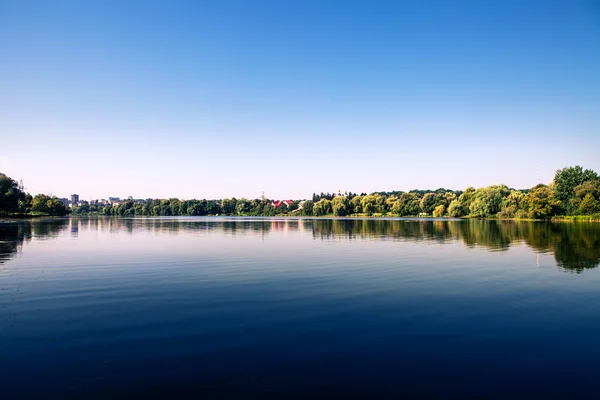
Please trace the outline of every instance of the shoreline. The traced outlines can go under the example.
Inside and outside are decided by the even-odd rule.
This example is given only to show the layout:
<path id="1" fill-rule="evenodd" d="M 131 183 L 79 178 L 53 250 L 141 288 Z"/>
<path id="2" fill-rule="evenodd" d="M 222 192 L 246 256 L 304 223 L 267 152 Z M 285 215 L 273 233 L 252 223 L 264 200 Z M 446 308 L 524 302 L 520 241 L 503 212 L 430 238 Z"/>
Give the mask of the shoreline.
<path id="1" fill-rule="evenodd" d="M 397 216 L 393 215 L 376 213 L 372 215 L 360 214 L 354 214 L 343 216 L 328 215 L 318 216 L 305 216 L 298 213 L 294 214 L 264 215 L 225 215 L 221 214 L 196 216 L 189 215 L 167 216 L 121 216 L 105 215 L 93 212 L 85 214 L 59 216 L 55 216 L 39 214 L 32 215 L 24 214 L 20 214 L 0 216 L 0 221 L 9 221 L 51 219 L 53 220 L 87 218 L 107 218 L 128 219 L 145 218 L 212 217 L 243 218 L 290 218 L 313 219 L 394 219 L 419 220 L 446 221 L 463 221 L 468 220 L 491 221 L 541 222 L 600 222 L 600 216 L 596 215 L 557 216 L 547 219 L 513 218 L 477 217 L 454 217 L 444 216 L 440 217 L 426 216 Z"/>
<path id="2" fill-rule="evenodd" d="M 141 219 L 152 218 L 156 219 L 165 218 L 191 218 L 195 217 L 224 218 L 262 218 L 319 219 L 353 219 L 376 220 L 380 219 L 428 221 L 454 221 L 454 222 L 475 220 L 478 221 L 503 221 L 526 222 L 550 222 L 554 223 L 575 222 L 584 222 L 599 223 L 600 219 L 596 219 L 589 216 L 571 216 L 553 217 L 550 219 L 530 219 L 508 218 L 481 218 L 457 217 L 406 216 L 382 215 L 359 215 L 337 216 L 332 215 L 318 216 L 290 215 L 216 215 L 191 216 L 189 215 L 171 216 L 109 216 L 91 213 L 87 214 L 60 216 L 34 215 L 4 216 L 0 217 L 0 222 L 10 222 L 28 220 L 58 220 L 98 218 L 131 219 Z"/>

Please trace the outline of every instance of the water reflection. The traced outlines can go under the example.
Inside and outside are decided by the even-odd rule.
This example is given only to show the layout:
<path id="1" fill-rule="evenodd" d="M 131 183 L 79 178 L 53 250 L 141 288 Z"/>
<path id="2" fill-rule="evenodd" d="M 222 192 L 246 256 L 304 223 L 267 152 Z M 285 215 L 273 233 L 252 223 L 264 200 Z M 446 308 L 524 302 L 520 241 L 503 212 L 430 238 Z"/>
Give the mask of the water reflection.
<path id="1" fill-rule="evenodd" d="M 417 242 L 430 241 L 441 243 L 460 242 L 470 248 L 483 248 L 489 251 L 506 251 L 514 244 L 523 243 L 538 252 L 549 252 L 554 255 L 557 265 L 563 271 L 580 273 L 586 269 L 595 268 L 600 264 L 600 223 L 554 223 L 536 222 L 461 220 L 454 221 L 444 220 L 361 219 L 279 219 L 257 218 L 182 218 L 121 219 L 103 218 L 39 221 L 25 221 L 0 223 L 0 264 L 17 254 L 25 243 L 33 239 L 45 239 L 54 237 L 64 230 L 68 230 L 73 238 L 84 232 L 125 232 L 132 234 L 139 232 L 170 234 L 205 234 L 219 232 L 230 235 L 259 235 L 265 237 L 271 234 L 283 234 L 303 232 L 310 234 L 316 240 L 376 240 Z"/>
<path id="2" fill-rule="evenodd" d="M 42 240 L 52 238 L 58 236 L 61 231 L 67 227 L 68 222 L 65 218 L 58 220 L 42 220 L 32 221 L 0 222 L 0 264 L 11 258 L 22 250 L 24 243 L 31 241 L 33 237 L 37 240 Z"/>

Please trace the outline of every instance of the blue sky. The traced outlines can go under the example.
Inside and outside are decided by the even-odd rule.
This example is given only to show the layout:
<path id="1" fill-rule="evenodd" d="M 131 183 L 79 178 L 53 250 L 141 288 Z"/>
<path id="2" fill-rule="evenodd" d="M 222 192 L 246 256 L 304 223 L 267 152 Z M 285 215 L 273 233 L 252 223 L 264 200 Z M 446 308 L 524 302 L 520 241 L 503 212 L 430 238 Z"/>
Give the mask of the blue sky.
<path id="1" fill-rule="evenodd" d="M 0 1 L 0 171 L 24 182 L 29 191 L 65 196 L 75 192 L 87 199 L 111 196 L 203 198 L 245 197 L 306 198 L 314 192 L 337 190 L 359 192 L 445 187 L 454 189 L 503 183 L 520 189 L 551 180 L 556 169 L 577 164 L 600 171 L 600 5 L 593 1 L 323 1 Z"/>

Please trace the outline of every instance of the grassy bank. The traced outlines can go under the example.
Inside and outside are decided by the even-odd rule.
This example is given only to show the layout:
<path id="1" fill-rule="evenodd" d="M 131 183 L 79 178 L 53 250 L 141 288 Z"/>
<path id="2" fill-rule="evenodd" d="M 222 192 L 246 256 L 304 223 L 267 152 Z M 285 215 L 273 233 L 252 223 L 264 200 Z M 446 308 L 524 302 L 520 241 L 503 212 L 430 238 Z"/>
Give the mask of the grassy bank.
<path id="1" fill-rule="evenodd" d="M 4 215 L 0 215 L 0 219 L 24 219 L 45 218 L 64 218 L 68 217 L 68 215 L 64 216 L 59 216 L 47 214 L 47 213 L 34 212 L 32 213 L 15 213 Z"/>
<path id="2" fill-rule="evenodd" d="M 587 215 L 569 216 L 557 216 L 551 218 L 553 219 L 550 220 L 557 222 L 562 221 L 566 221 L 589 222 L 600 222 L 600 213 L 596 213 L 596 214 Z"/>

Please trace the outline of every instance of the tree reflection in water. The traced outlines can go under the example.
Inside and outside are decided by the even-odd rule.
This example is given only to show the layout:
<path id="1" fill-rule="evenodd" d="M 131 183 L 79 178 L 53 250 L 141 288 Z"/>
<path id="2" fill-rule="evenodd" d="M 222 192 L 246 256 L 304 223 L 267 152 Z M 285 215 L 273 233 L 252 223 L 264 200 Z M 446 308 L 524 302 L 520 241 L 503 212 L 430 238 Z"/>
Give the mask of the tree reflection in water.
<path id="1" fill-rule="evenodd" d="M 22 250 L 24 243 L 29 242 L 33 239 L 41 240 L 51 238 L 57 236 L 67 225 L 68 221 L 65 219 L 54 219 L 52 220 L 26 221 L 18 221 L 0 222 L 0 264 L 11 258 L 20 251 Z"/>
<path id="2" fill-rule="evenodd" d="M 4 222 L 0 224 L 0 264 L 13 257 L 28 241 L 50 239 L 67 230 L 74 236 L 87 231 L 124 231 L 132 234 L 138 231 L 151 231 L 174 235 L 191 233 L 201 235 L 216 231 L 232 235 L 262 235 L 302 232 L 311 234 L 315 240 L 374 240 L 415 242 L 430 241 L 441 243 L 460 241 L 470 248 L 483 248 L 489 251 L 506 251 L 514 244 L 523 243 L 538 252 L 549 252 L 553 254 L 558 266 L 562 271 L 580 273 L 586 269 L 595 268 L 600 264 L 600 223 L 558 223 L 523 221 L 453 220 L 381 219 L 349 219 L 235 218 L 138 218 L 134 219 L 92 218 Z"/>

